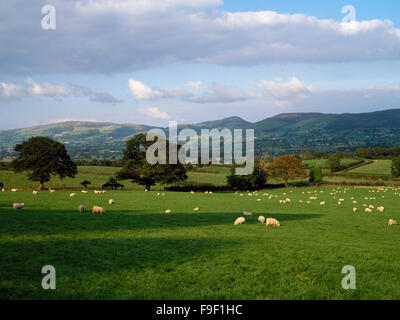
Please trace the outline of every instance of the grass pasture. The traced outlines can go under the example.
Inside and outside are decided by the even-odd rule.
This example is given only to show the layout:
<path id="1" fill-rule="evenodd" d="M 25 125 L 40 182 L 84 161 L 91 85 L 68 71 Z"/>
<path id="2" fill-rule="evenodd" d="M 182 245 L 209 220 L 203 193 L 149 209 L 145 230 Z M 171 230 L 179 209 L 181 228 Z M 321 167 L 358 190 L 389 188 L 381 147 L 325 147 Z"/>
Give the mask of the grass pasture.
<path id="1" fill-rule="evenodd" d="M 355 174 L 369 174 L 386 175 L 390 175 L 391 173 L 391 169 L 392 161 L 390 160 L 374 160 L 373 163 L 353 169 L 354 170 L 349 170 L 348 173 Z"/>
<path id="2" fill-rule="evenodd" d="M 398 272 L 400 261 L 400 227 L 387 227 L 389 217 L 400 221 L 399 191 L 392 189 L 379 190 L 364 188 L 295 188 L 260 191 L 257 195 L 227 193 L 197 194 L 165 192 L 165 196 L 157 196 L 157 191 L 111 191 L 103 195 L 77 193 L 76 198 L 69 198 L 69 191 L 41 192 L 36 197 L 30 192 L 0 192 L 0 299 L 275 299 L 400 299 L 400 278 Z M 41 268 L 46 264 L 54 265 L 57 272 L 57 290 L 41 290 Z M 354 265 L 357 273 L 357 290 L 344 290 L 341 286 L 344 265 Z M 93 205 L 105 206 L 105 216 L 93 216 L 90 212 L 78 213 L 77 208 L 81 203 L 88 209 Z M 258 215 L 277 218 L 282 224 L 279 228 L 267 227 L 257 222 Z M 386 207 L 384 213 L 364 213 L 362 204 Z M 234 221 L 244 211 L 254 212 L 244 225 L 234 226 Z M 12 210 L 12 202 L 25 202 L 25 208 L 21 211 Z M 280 204 L 279 199 L 291 198 L 291 203 Z M 107 205 L 110 198 L 115 199 L 116 205 Z M 356 205 L 360 211 L 354 215 L 352 209 Z M 173 209 L 171 214 L 164 214 L 165 209 Z M 352 204 L 352 196 L 358 201 L 358 205 Z M 341 198 L 346 200 L 340 205 L 336 202 Z M 196 214 L 192 209 L 196 207 L 201 208 Z M 326 206 L 320 206 L 320 201 L 326 201 Z M 315 195 L 318 200 L 308 200 Z"/>

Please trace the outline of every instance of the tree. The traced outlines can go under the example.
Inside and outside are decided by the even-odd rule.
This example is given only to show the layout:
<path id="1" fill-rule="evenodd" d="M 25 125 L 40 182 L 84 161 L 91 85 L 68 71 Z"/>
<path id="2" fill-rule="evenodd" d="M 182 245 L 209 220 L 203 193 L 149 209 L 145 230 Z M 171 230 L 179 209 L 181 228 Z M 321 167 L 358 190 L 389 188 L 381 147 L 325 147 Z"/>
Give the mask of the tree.
<path id="1" fill-rule="evenodd" d="M 396 158 L 392 160 L 392 176 L 395 177 L 400 177 L 400 158 Z"/>
<path id="2" fill-rule="evenodd" d="M 253 172 L 249 175 L 236 175 L 236 171 L 237 165 L 233 165 L 230 171 L 230 175 L 227 178 L 227 184 L 234 189 L 243 190 L 258 189 L 262 189 L 265 185 L 267 181 L 267 173 L 264 166 L 264 161 L 263 157 L 256 157 L 254 163 L 254 168 Z"/>
<path id="3" fill-rule="evenodd" d="M 111 177 L 108 181 L 107 183 L 103 184 L 102 188 L 105 189 L 110 189 L 115 190 L 119 188 L 123 189 L 124 185 L 120 184 L 115 177 Z"/>
<path id="4" fill-rule="evenodd" d="M 0 184 L 0 188 L 4 188 L 4 185 L 1 181 Z"/>
<path id="5" fill-rule="evenodd" d="M 138 134 L 126 142 L 126 147 L 123 153 L 124 166 L 121 171 L 116 175 L 119 180 L 132 179 L 132 181 L 145 186 L 148 191 L 155 183 L 168 184 L 186 180 L 187 178 L 186 170 L 184 165 L 180 163 L 174 164 L 169 164 L 169 154 L 170 142 L 166 139 L 166 164 L 161 164 L 159 163 L 151 165 L 146 159 L 146 150 L 154 143 L 151 141 L 146 141 L 146 134 Z"/>
<path id="6" fill-rule="evenodd" d="M 331 172 L 333 172 L 337 171 L 340 167 L 341 162 L 341 158 L 337 155 L 332 155 L 327 159 L 326 163 L 329 168 L 330 168 Z"/>
<path id="7" fill-rule="evenodd" d="M 318 150 L 320 151 L 315 151 L 314 154 L 314 158 L 318 159 L 322 159 L 327 157 L 327 153 L 324 151 Z"/>
<path id="8" fill-rule="evenodd" d="M 318 167 L 312 167 L 309 174 L 309 181 L 314 184 L 318 185 L 322 183 L 323 175 L 322 170 Z"/>
<path id="9" fill-rule="evenodd" d="M 80 183 L 86 190 L 88 184 L 89 185 L 92 183 L 90 181 L 86 180 L 85 180 Z"/>
<path id="10" fill-rule="evenodd" d="M 297 157 L 289 155 L 280 156 L 275 158 L 272 163 L 270 167 L 270 175 L 277 178 L 281 179 L 285 182 L 285 186 L 288 187 L 288 181 L 298 178 L 302 178 L 306 177 L 305 167 L 301 160 Z"/>
<path id="11" fill-rule="evenodd" d="M 57 175 L 62 179 L 66 177 L 74 178 L 77 173 L 77 168 L 74 162 L 70 158 L 66 150 L 64 145 L 47 137 L 32 137 L 29 140 L 17 145 L 14 150 L 19 153 L 18 157 L 11 162 L 10 167 L 16 172 L 27 172 L 28 178 L 32 181 L 38 181 L 40 184 L 40 190 L 44 190 L 44 183 L 48 182 L 52 175 Z"/>

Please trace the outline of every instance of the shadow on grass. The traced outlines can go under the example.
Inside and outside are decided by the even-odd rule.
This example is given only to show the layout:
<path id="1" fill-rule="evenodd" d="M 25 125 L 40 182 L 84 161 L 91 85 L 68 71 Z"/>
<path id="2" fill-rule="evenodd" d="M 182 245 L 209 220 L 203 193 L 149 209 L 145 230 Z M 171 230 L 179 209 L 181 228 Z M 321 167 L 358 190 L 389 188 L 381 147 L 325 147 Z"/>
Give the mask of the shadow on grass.
<path id="1" fill-rule="evenodd" d="M 233 224 L 236 218 L 242 215 L 238 213 L 227 212 L 195 213 L 182 213 L 162 214 L 144 210 L 134 214 L 130 211 L 123 210 L 110 211 L 102 216 L 94 215 L 90 213 L 76 213 L 69 210 L 48 210 L 44 211 L 26 210 L 16 212 L 12 209 L 0 215 L 0 232 L 5 234 L 9 233 L 21 235 L 26 234 L 45 235 L 56 234 L 60 234 L 72 232 L 115 231 L 157 229 L 163 229 L 228 225 Z M 300 214 L 266 213 L 261 215 L 268 217 L 273 217 L 281 221 L 294 221 L 311 219 L 320 217 L 320 214 Z M 247 223 L 258 223 L 257 218 L 259 214 L 255 214 L 246 218 Z"/>

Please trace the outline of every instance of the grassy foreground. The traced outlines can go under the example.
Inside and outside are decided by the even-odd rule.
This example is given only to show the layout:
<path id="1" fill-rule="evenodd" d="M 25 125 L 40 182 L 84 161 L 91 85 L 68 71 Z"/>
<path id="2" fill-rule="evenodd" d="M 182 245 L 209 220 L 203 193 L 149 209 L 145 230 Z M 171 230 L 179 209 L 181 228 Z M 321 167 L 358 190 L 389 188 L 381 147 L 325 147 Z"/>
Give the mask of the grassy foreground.
<path id="1" fill-rule="evenodd" d="M 400 260 L 400 227 L 387 227 L 389 217 L 400 221 L 399 191 L 391 189 L 385 192 L 372 189 L 297 188 L 260 191 L 257 195 L 227 193 L 199 194 L 166 192 L 164 197 L 156 192 L 116 191 L 101 195 L 77 193 L 76 198 L 69 198 L 69 192 L 61 191 L 54 193 L 42 192 L 36 197 L 30 192 L 0 192 L 0 299 L 268 299 L 400 299 L 400 277 L 398 271 Z M 57 273 L 57 289 L 46 291 L 41 288 L 42 267 L 49 264 L 55 266 Z M 341 281 L 344 276 L 341 272 L 343 265 L 354 265 L 357 273 L 357 290 L 342 290 Z M 81 204 L 90 209 L 94 204 L 106 208 L 105 216 L 93 216 L 90 212 L 78 214 L 77 207 Z M 282 223 L 280 228 L 267 227 L 257 222 L 258 215 L 277 218 Z M 245 225 L 233 226 L 234 221 L 244 211 L 254 212 Z M 384 213 L 365 213 L 362 204 L 386 207 Z M 21 211 L 12 210 L 12 202 L 25 202 L 25 209 Z M 279 199 L 291 199 L 290 203 L 280 204 Z M 115 205 L 107 205 L 110 197 L 116 201 Z M 355 206 L 360 209 L 356 215 L 351 209 Z M 346 199 L 340 206 L 337 202 L 339 198 Z M 173 209 L 171 214 L 164 214 L 165 209 Z M 320 206 L 321 201 L 327 201 L 326 206 Z M 351 196 L 359 202 L 352 204 Z M 197 213 L 192 210 L 196 207 L 201 208 Z M 308 200 L 315 195 L 318 200 Z"/>

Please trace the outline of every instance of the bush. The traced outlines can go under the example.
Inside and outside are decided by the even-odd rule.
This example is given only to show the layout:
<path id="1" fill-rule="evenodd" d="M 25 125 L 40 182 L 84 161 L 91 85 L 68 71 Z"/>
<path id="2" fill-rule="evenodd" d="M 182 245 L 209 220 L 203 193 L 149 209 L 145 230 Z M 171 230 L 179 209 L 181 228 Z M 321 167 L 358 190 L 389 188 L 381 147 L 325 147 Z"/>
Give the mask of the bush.
<path id="1" fill-rule="evenodd" d="M 212 184 L 208 183 L 183 182 L 178 185 L 176 185 L 165 187 L 165 190 L 169 191 L 184 192 L 188 192 L 193 191 L 197 192 L 212 191 L 228 191 L 233 189 L 228 186 L 216 186 Z"/>
<path id="2" fill-rule="evenodd" d="M 318 185 L 322 183 L 323 175 L 323 174 L 320 168 L 318 167 L 313 167 L 310 171 L 309 175 L 309 179 L 310 183 Z"/>

